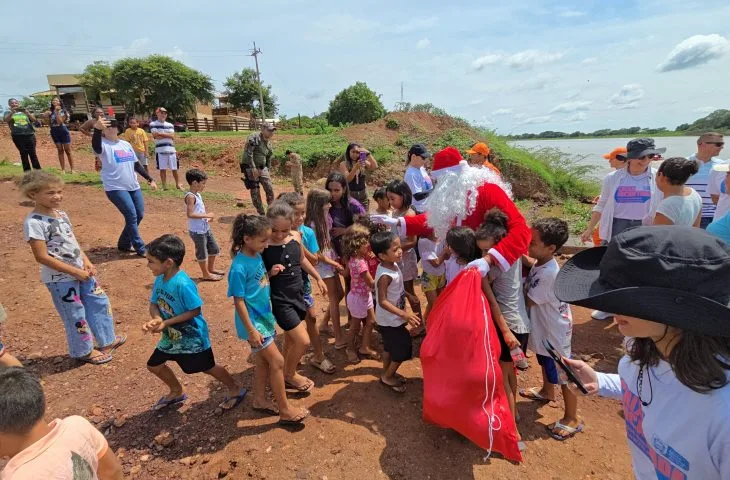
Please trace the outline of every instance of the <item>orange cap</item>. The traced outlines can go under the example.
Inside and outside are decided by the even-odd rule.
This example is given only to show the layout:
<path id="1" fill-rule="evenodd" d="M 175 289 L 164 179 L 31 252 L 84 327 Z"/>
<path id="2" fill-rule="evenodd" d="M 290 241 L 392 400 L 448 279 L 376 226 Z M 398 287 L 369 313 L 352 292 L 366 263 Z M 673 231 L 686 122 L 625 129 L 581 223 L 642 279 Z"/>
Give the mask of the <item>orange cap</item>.
<path id="1" fill-rule="evenodd" d="M 486 143 L 476 143 L 471 149 L 467 151 L 467 154 L 480 154 L 485 156 L 489 156 L 490 150 Z"/>
<path id="2" fill-rule="evenodd" d="M 626 161 L 627 152 L 627 148 L 625 147 L 618 147 L 613 150 L 609 153 L 603 155 L 603 159 L 604 158 L 608 160 L 616 160 L 618 156 L 622 156 L 624 161 L 625 159 Z"/>

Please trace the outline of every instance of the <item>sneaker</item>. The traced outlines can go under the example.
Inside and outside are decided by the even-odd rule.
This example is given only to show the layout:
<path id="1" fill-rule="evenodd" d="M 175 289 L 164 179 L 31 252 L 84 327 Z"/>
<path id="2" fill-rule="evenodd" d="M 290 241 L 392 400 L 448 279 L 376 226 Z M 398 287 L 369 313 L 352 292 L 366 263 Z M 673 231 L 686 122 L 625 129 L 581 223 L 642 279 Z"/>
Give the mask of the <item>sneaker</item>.
<path id="1" fill-rule="evenodd" d="M 613 317 L 614 315 L 615 314 L 603 312 L 598 310 L 594 310 L 591 314 L 591 317 L 596 320 L 607 320 Z"/>

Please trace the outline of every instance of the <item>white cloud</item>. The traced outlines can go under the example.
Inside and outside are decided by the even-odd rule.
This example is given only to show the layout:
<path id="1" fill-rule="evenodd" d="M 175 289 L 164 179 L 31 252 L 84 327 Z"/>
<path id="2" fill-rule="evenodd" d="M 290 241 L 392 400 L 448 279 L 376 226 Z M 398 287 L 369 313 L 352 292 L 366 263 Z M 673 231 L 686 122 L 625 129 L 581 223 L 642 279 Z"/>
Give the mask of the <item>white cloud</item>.
<path id="1" fill-rule="evenodd" d="M 505 59 L 505 63 L 508 67 L 519 70 L 524 70 L 532 68 L 538 65 L 542 65 L 554 63 L 563 58 L 564 54 L 559 52 L 550 53 L 532 49 L 529 49 L 512 55 Z"/>
<path id="2" fill-rule="evenodd" d="M 598 59 L 595 57 L 588 57 L 590 58 L 585 58 L 585 59 L 580 62 L 585 65 L 594 64 L 598 62 Z"/>
<path id="3" fill-rule="evenodd" d="M 504 58 L 501 54 L 487 54 L 472 61 L 472 68 L 477 71 L 483 70 L 486 66 L 498 63 Z"/>
<path id="4" fill-rule="evenodd" d="M 584 111 L 589 109 L 593 102 L 591 101 L 572 101 L 570 102 L 566 102 L 558 105 L 552 109 L 551 109 L 549 113 L 568 113 Z"/>
<path id="5" fill-rule="evenodd" d="M 437 25 L 439 20 L 435 15 L 431 17 L 414 18 L 406 22 L 389 29 L 392 33 L 399 34 L 403 34 L 421 31 L 432 28 Z"/>
<path id="6" fill-rule="evenodd" d="M 544 115 L 546 116 L 539 116 L 531 117 L 527 118 L 521 122 L 519 123 L 524 124 L 542 124 L 547 123 L 551 121 L 552 117 L 548 115 Z"/>
<path id="7" fill-rule="evenodd" d="M 619 92 L 610 97 L 610 102 L 618 108 L 621 109 L 629 109 L 638 107 L 638 103 L 643 97 L 645 93 L 640 84 L 626 84 L 628 85 L 623 85 Z"/>
<path id="8" fill-rule="evenodd" d="M 177 60 L 180 60 L 186 56 L 186 52 L 181 49 L 180 47 L 176 46 L 174 46 L 172 50 L 168 52 L 165 53 L 165 55 Z"/>
<path id="9" fill-rule="evenodd" d="M 586 15 L 586 12 L 582 11 L 575 10 L 569 9 L 565 9 L 567 10 L 562 10 L 559 14 L 559 16 L 565 18 L 569 18 L 580 17 Z"/>
<path id="10" fill-rule="evenodd" d="M 517 91 L 526 90 L 539 90 L 543 89 L 547 86 L 552 82 L 554 77 L 551 75 L 546 73 L 542 73 L 528 79 L 517 86 Z"/>
<path id="11" fill-rule="evenodd" d="M 696 108 L 692 112 L 695 113 L 703 115 L 707 115 L 717 110 L 717 108 L 709 106 Z"/>
<path id="12" fill-rule="evenodd" d="M 416 43 L 416 48 L 420 49 L 424 49 L 429 47 L 431 45 L 431 41 L 427 38 L 423 38 Z"/>
<path id="13" fill-rule="evenodd" d="M 691 68 L 704 64 L 714 59 L 720 58 L 730 50 L 730 42 L 723 36 L 716 34 L 709 35 L 696 35 L 688 38 L 679 43 L 675 47 L 669 54 L 664 62 L 657 67 L 660 72 L 666 72 Z"/>
<path id="14" fill-rule="evenodd" d="M 508 115 L 512 113 L 514 109 L 508 108 L 501 108 L 491 112 L 491 115 L 495 116 L 502 115 Z"/>
<path id="15" fill-rule="evenodd" d="M 586 120 L 587 116 L 588 115 L 584 112 L 578 112 L 568 118 L 568 122 L 581 122 Z"/>

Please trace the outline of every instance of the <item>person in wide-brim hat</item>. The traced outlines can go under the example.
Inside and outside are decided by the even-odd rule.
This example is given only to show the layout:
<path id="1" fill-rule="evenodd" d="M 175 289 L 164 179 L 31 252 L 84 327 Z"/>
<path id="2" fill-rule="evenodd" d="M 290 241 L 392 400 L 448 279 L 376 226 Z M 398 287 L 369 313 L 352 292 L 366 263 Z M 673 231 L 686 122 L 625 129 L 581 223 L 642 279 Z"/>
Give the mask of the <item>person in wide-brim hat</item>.
<path id="1" fill-rule="evenodd" d="M 579 306 L 613 312 L 620 332 L 629 338 L 626 343 L 627 353 L 619 362 L 618 374 L 597 373 L 583 361 L 564 359 L 590 393 L 622 399 L 635 479 L 656 479 L 661 464 L 664 478 L 701 478 L 705 480 L 730 479 L 730 246 L 701 229 L 682 226 L 633 227 L 614 237 L 606 247 L 594 248 L 578 253 L 565 264 L 556 280 L 555 293 L 560 300 Z"/>

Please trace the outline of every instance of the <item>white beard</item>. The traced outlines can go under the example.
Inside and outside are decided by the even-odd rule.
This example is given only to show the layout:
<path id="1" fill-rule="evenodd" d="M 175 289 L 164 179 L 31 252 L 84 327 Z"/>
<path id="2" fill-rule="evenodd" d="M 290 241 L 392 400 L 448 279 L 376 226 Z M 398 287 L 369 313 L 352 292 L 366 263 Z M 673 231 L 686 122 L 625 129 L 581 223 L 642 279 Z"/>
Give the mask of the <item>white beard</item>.
<path id="1" fill-rule="evenodd" d="M 486 183 L 496 184 L 504 190 L 508 197 L 512 198 L 511 185 L 505 181 L 495 172 L 487 168 L 476 168 L 468 166 L 463 166 L 460 172 L 449 172 L 439 176 L 433 192 L 428 196 L 425 207 L 428 217 L 427 222 L 441 241 L 445 240 L 448 231 L 458 219 L 463 220 L 473 212 L 478 202 L 478 188 Z"/>

